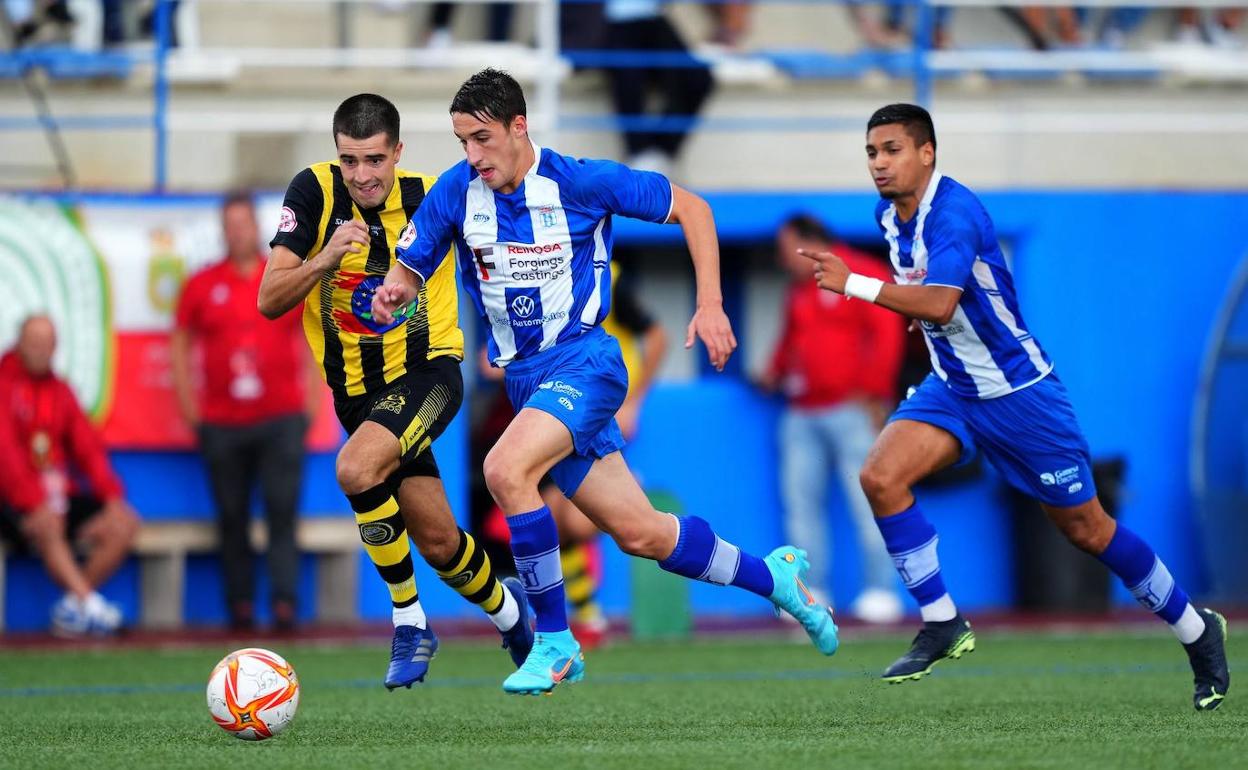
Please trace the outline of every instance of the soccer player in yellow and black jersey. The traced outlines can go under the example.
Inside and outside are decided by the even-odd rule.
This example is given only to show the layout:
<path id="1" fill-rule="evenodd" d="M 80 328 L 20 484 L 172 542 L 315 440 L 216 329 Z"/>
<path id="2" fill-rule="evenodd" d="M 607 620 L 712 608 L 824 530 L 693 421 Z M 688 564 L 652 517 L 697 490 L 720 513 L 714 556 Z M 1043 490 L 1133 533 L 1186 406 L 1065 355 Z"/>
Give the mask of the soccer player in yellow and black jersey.
<path id="1" fill-rule="evenodd" d="M 498 628 L 517 666 L 524 661 L 532 644 L 531 614 L 521 585 L 496 579 L 484 550 L 455 523 L 430 445 L 455 415 L 462 401 L 463 334 L 458 327 L 454 256 L 450 252 L 414 300 L 385 324 L 376 322 L 370 312 L 373 295 L 393 263 L 398 238 L 436 178 L 400 169 L 399 113 L 391 102 L 374 94 L 359 94 L 344 101 L 334 114 L 333 131 L 338 158 L 300 171 L 289 186 L 259 294 L 260 311 L 272 319 L 303 303 L 303 327 L 333 393 L 336 413 L 350 437 L 336 459 L 337 480 L 355 512 L 364 546 L 391 592 L 395 633 L 385 687 L 392 689 L 423 680 L 438 644 L 419 602 L 407 535 L 445 583 L 483 609 Z"/>

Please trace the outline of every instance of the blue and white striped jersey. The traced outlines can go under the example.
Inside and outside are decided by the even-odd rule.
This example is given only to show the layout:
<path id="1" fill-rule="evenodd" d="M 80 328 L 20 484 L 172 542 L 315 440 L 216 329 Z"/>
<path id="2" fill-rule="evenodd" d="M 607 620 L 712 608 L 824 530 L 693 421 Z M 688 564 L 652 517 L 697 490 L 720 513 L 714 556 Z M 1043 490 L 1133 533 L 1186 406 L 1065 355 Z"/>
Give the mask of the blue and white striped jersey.
<path id="1" fill-rule="evenodd" d="M 614 161 L 575 159 L 534 145 L 535 162 L 516 191 L 509 194 L 492 191 L 465 160 L 441 174 L 399 240 L 397 259 L 425 279 L 431 275 L 450 244 L 455 245 L 464 286 L 488 328 L 487 343 L 489 358 L 498 366 L 536 354 L 593 329 L 608 315 L 611 295 L 612 214 L 661 223 L 669 218 L 673 201 L 670 182 L 661 174 L 633 170 Z"/>
<path id="2" fill-rule="evenodd" d="M 998 243 L 991 218 L 974 193 L 951 178 L 934 173 L 915 216 L 909 222 L 898 222 L 895 206 L 889 200 L 880 200 L 874 213 L 887 241 L 897 284 L 949 285 L 963 291 L 953 319 L 946 325 L 922 322 L 934 372 L 958 395 L 989 400 L 1029 386 L 1047 375 L 1054 365 L 1027 328 L 1020 313 L 1012 277 Z"/>

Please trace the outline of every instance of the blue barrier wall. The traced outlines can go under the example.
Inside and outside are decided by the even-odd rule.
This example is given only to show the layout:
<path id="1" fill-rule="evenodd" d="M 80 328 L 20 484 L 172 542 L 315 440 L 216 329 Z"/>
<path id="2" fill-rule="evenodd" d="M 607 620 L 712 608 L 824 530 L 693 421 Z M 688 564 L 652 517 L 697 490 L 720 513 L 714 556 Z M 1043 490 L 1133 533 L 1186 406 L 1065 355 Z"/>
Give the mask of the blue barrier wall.
<path id="1" fill-rule="evenodd" d="M 1248 246 L 1248 193 L 1112 192 L 997 192 L 982 196 L 1004 241 L 1009 241 L 1020 298 L 1027 322 L 1054 359 L 1069 390 L 1095 456 L 1122 455 L 1128 462 L 1127 492 L 1119 517 L 1156 547 L 1179 580 L 1198 594 L 1207 583 L 1187 477 L 1190 413 L 1202 351 L 1227 280 Z M 649 487 L 676 492 L 687 510 L 712 520 L 724 536 L 760 553 L 780 542 L 774 442 L 778 405 L 758 397 L 738 380 L 722 376 L 657 386 L 629 458 Z M 967 609 L 1008 605 L 1013 600 L 1008 515 L 998 501 L 994 476 L 967 486 L 923 493 L 924 504 L 942 533 L 942 564 L 955 598 Z M 792 211 L 812 209 L 848 239 L 878 238 L 870 217 L 874 198 L 864 194 L 731 194 L 709 195 L 725 242 L 769 242 L 777 224 Z M 121 453 L 114 456 L 137 508 L 146 517 L 208 516 L 207 487 L 194 456 Z M 10 628 L 42 628 L 56 591 L 30 560 L 10 559 L 6 621 Z M 436 447 L 456 512 L 465 512 L 467 463 L 462 415 Z M 195 559 L 187 574 L 192 620 L 219 621 L 222 617 L 215 561 Z M 310 515 L 347 511 L 334 485 L 331 456 L 311 457 L 303 505 Z M 833 503 L 837 603 L 846 603 L 856 591 L 857 563 L 846 513 Z M 738 592 L 697 585 L 690 594 L 697 612 L 762 612 L 765 603 Z M 424 567 L 418 567 L 422 598 L 432 616 L 470 615 L 471 611 Z M 627 561 L 611 546 L 604 548 L 608 578 L 603 597 L 609 611 L 622 612 L 628 605 Z M 361 557 L 361 613 L 378 619 L 388 614 L 388 597 L 368 562 Z M 679 229 L 621 221 L 615 230 L 621 243 L 669 242 L 679 237 Z M 137 570 L 129 564 L 106 589 L 136 616 Z M 305 563 L 304 583 L 310 597 L 314 565 Z M 1130 596 L 1118 588 L 1116 601 L 1129 604 Z M 747 308 L 745 312 L 775 312 L 775 308 Z"/>

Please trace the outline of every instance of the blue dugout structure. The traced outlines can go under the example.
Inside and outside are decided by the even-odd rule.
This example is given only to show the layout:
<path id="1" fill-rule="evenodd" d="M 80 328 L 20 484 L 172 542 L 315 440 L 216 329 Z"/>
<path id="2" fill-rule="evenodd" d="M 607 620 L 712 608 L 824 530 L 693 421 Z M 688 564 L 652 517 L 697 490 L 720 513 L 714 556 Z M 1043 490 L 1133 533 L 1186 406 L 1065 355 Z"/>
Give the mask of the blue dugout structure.
<path id="1" fill-rule="evenodd" d="M 1219 316 L 1230 344 L 1214 339 L 1216 351 L 1240 351 L 1248 323 L 1241 279 L 1236 310 L 1219 313 L 1219 299 L 1229 291 L 1238 259 L 1248 250 L 1248 234 L 1242 226 L 1248 207 L 1248 192 L 989 192 L 982 196 L 1010 253 L 1026 321 L 1057 363 L 1096 456 L 1121 455 L 1127 462 L 1126 493 L 1118 516 L 1161 552 L 1176 577 L 1198 596 L 1224 584 L 1209 579 L 1226 565 L 1220 554 L 1241 553 L 1247 544 L 1240 506 L 1219 519 L 1193 501 L 1194 483 L 1185 469 L 1193 446 L 1192 414 L 1208 340 Z M 774 456 L 777 403 L 758 396 L 740 377 L 707 374 L 685 382 L 660 382 L 648 403 L 630 459 L 650 488 L 674 492 L 687 510 L 713 521 L 724 536 L 760 553 L 782 540 Z M 960 605 L 969 610 L 1010 606 L 1014 599 L 1010 519 L 994 475 L 964 485 L 921 492 L 923 504 L 941 533 L 941 557 L 947 583 Z M 709 193 L 725 243 L 769 243 L 778 223 L 795 210 L 814 211 L 848 239 L 868 242 L 880 237 L 871 219 L 874 196 L 856 193 Z M 196 455 L 117 453 L 114 458 L 137 508 L 146 519 L 212 517 L 207 487 Z M 1245 359 L 1221 356 L 1238 374 L 1214 378 L 1215 407 L 1201 445 L 1222 478 L 1237 478 L 1242 502 L 1248 425 L 1243 404 Z M 57 592 L 33 560 L 10 557 L 5 606 L 7 629 L 42 629 Z M 202 556 L 188 563 L 186 621 L 199 624 L 223 619 L 216 559 Z M 455 510 L 466 520 L 467 432 L 462 414 L 436 447 Z M 302 503 L 309 516 L 348 511 L 334 484 L 332 455 L 311 456 Z M 833 568 L 838 603 L 845 604 L 856 594 L 858 573 L 848 516 L 835 501 L 829 511 L 837 538 Z M 738 591 L 697 584 L 690 594 L 697 613 L 764 613 L 766 603 Z M 432 617 L 471 616 L 472 610 L 423 567 L 417 567 L 423 599 Z M 626 612 L 629 602 L 626 560 L 607 542 L 603 599 L 609 612 Z M 361 552 L 360 612 L 365 619 L 388 617 L 388 596 Z M 620 220 L 615 231 L 621 244 L 669 243 L 680 237 L 677 229 Z M 136 618 L 138 574 L 130 563 L 105 588 Z M 309 558 L 304 568 L 304 596 L 314 596 L 314 565 Z M 777 308 L 742 307 L 736 313 L 777 313 Z M 1116 586 L 1115 602 L 1130 605 L 1130 595 Z"/>

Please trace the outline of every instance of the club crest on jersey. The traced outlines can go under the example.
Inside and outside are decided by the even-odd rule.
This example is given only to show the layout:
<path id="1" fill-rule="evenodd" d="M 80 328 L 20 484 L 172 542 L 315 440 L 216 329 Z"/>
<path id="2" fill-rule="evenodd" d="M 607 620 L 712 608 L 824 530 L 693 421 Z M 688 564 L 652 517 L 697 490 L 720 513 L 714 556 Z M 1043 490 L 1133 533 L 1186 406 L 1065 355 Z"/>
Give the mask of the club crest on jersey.
<path id="1" fill-rule="evenodd" d="M 409 221 L 401 233 L 397 243 L 398 248 L 408 248 L 413 244 L 417 236 L 417 231 L 413 223 Z"/>
<path id="2" fill-rule="evenodd" d="M 538 208 L 540 222 L 544 228 L 552 228 L 556 226 L 557 222 L 557 217 L 555 207 L 551 205 L 545 205 Z"/>
<path id="3" fill-rule="evenodd" d="M 283 206 L 281 210 L 280 219 L 278 228 L 279 232 L 293 232 L 297 227 L 298 222 L 295 212 L 289 207 Z"/>

